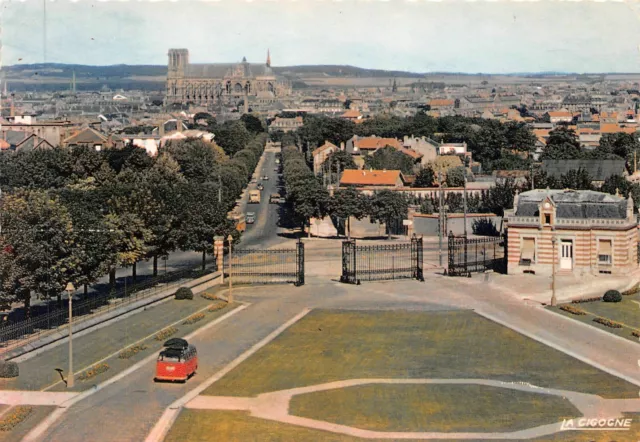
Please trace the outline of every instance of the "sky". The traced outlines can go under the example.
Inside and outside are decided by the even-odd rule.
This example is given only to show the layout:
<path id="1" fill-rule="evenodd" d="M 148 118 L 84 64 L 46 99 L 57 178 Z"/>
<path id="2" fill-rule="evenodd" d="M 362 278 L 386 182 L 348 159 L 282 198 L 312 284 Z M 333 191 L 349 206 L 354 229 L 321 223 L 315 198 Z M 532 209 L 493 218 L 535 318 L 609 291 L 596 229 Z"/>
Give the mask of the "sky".
<path id="1" fill-rule="evenodd" d="M 640 72 L 640 4 L 612 1 L 562 1 L 358 0 L 308 0 L 130 1 L 4 0 L 2 4 L 2 65 L 49 62 L 100 65 L 123 64 L 166 64 L 168 48 L 188 48 L 192 63 L 238 62 L 245 56 L 249 62 L 264 62 L 269 47 L 273 66 L 321 64 L 344 64 L 367 68 L 421 72 L 509 73 L 558 71 L 567 72 Z"/>

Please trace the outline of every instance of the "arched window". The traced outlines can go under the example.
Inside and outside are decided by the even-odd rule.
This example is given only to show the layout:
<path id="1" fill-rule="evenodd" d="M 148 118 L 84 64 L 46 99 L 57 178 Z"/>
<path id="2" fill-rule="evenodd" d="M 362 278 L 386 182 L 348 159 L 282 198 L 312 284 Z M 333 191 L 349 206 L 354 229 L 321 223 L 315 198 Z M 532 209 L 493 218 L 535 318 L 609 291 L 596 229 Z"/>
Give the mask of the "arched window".
<path id="1" fill-rule="evenodd" d="M 241 94 L 243 92 L 243 88 L 241 84 L 240 83 L 236 83 L 234 86 L 234 93 L 239 94 Z"/>

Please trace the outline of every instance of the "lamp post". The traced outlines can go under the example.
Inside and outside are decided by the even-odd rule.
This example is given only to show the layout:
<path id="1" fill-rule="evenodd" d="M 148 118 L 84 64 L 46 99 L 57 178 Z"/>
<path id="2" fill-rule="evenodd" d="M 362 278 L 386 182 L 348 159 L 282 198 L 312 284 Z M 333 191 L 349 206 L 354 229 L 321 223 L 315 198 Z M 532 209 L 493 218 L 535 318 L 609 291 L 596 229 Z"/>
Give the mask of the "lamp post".
<path id="1" fill-rule="evenodd" d="M 229 243 L 229 291 L 228 302 L 231 303 L 233 302 L 232 281 L 232 244 L 233 238 L 231 234 L 229 234 L 227 239 Z"/>
<path id="2" fill-rule="evenodd" d="M 74 385 L 73 358 L 72 339 L 72 323 L 73 319 L 72 314 L 72 303 L 73 295 L 75 288 L 73 284 L 69 281 L 65 289 L 68 293 L 69 315 L 69 366 L 67 378 L 67 388 L 72 388 Z"/>
<path id="3" fill-rule="evenodd" d="M 552 289 L 551 306 L 555 306 L 557 303 L 556 293 L 555 274 L 556 247 L 557 239 L 554 234 L 552 238 L 552 251 L 553 249 L 552 256 Z"/>

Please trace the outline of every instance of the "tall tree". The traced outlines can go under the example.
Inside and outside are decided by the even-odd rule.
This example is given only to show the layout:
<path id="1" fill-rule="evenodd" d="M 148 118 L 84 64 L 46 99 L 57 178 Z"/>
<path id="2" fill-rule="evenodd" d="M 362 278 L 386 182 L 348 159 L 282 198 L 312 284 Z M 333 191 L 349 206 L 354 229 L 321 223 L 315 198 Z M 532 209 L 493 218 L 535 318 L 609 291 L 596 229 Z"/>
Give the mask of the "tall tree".
<path id="1" fill-rule="evenodd" d="M 461 167 L 457 167 L 449 169 L 446 174 L 446 183 L 448 187 L 464 187 L 464 179 L 466 171 L 464 167 L 460 166 Z"/>
<path id="2" fill-rule="evenodd" d="M 577 136 L 573 130 L 562 127 L 551 131 L 546 146 L 543 151 L 540 158 L 542 159 L 561 160 L 580 159 L 583 154 Z"/>
<path id="3" fill-rule="evenodd" d="M 431 166 L 427 166 L 420 169 L 420 170 L 417 174 L 412 187 L 417 188 L 426 188 L 433 187 L 434 183 L 436 180 L 435 173 Z"/>
<path id="4" fill-rule="evenodd" d="M 350 218 L 353 217 L 359 220 L 366 216 L 369 211 L 369 199 L 363 194 L 354 188 L 350 187 L 343 190 L 337 191 L 331 199 L 329 203 L 329 209 L 332 214 L 347 221 L 347 236 L 350 240 Z"/>
<path id="5" fill-rule="evenodd" d="M 254 135 L 265 131 L 264 127 L 261 120 L 254 115 L 250 114 L 243 114 L 240 119 L 245 126 L 248 131 Z"/>
<path id="6" fill-rule="evenodd" d="M 377 150 L 372 154 L 365 156 L 365 168 L 370 168 L 376 170 L 399 170 L 404 174 L 412 174 L 413 172 L 414 163 L 412 158 L 390 146 L 388 146 Z"/>
<path id="7" fill-rule="evenodd" d="M 371 213 L 370 213 L 372 220 L 386 223 L 387 228 L 388 238 L 392 237 L 391 236 L 390 224 L 394 221 L 402 218 L 406 218 L 408 210 L 408 204 L 407 200 L 402 194 L 388 190 L 382 190 L 374 195 L 371 202 Z"/>

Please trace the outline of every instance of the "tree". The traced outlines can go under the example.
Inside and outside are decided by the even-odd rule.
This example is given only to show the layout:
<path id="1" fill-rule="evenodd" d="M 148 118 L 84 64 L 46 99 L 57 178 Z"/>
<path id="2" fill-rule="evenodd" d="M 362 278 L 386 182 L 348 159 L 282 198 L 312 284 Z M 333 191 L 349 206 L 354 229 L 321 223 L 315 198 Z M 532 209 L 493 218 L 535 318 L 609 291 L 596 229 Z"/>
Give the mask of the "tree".
<path id="1" fill-rule="evenodd" d="M 60 302 L 60 295 L 68 282 L 77 282 L 78 270 L 78 256 L 74 255 L 73 230 L 72 220 L 65 208 L 56 199 L 52 199 L 43 191 L 22 191 L 15 194 L 4 196 L 2 202 L 3 224 L 2 236 L 3 252 L 1 257 L 0 270 L 8 279 L 2 281 L 2 291 L 0 298 L 17 300 L 23 303 L 28 316 L 30 312 L 31 293 L 35 292 L 39 297 L 48 298 L 56 296 Z"/>
<path id="2" fill-rule="evenodd" d="M 187 180 L 195 182 L 201 182 L 217 180 L 216 172 L 220 162 L 229 161 L 221 148 L 212 143 L 203 140 L 195 139 L 186 139 L 188 140 L 175 141 L 170 143 L 161 150 L 161 153 L 169 154 L 180 166 L 180 172 Z"/>
<path id="3" fill-rule="evenodd" d="M 339 146 L 341 142 L 345 142 L 354 136 L 355 124 L 349 120 L 328 117 L 308 115 L 304 117 L 304 125 L 296 131 L 306 149 L 307 143 L 310 147 L 318 146 L 327 141 Z"/>
<path id="4" fill-rule="evenodd" d="M 513 208 L 514 199 L 517 188 L 513 179 L 508 179 L 503 182 L 496 183 L 496 185 L 488 190 L 483 196 L 483 201 L 480 203 L 487 212 L 494 213 L 499 216 L 504 216 L 504 210 Z"/>
<path id="5" fill-rule="evenodd" d="M 243 114 L 240 119 L 249 133 L 254 134 L 254 135 L 265 131 L 264 127 L 260 119 L 255 116 L 251 114 Z"/>
<path id="6" fill-rule="evenodd" d="M 337 191 L 331 199 L 329 205 L 329 210 L 333 215 L 338 217 L 347 221 L 347 236 L 350 240 L 350 218 L 354 217 L 359 220 L 366 216 L 369 210 L 369 202 L 367 197 L 352 187 Z"/>
<path id="7" fill-rule="evenodd" d="M 592 190 L 593 188 L 592 183 L 593 179 L 585 169 L 580 168 L 576 170 L 570 170 L 565 174 L 563 174 L 560 181 L 563 188 L 578 190 Z"/>
<path id="8" fill-rule="evenodd" d="M 420 170 L 416 175 L 415 180 L 412 187 L 417 188 L 426 188 L 433 187 L 434 181 L 436 180 L 434 170 L 429 166 L 420 169 Z"/>
<path id="9" fill-rule="evenodd" d="M 291 197 L 295 214 L 303 224 L 309 226 L 309 238 L 311 233 L 311 228 L 310 218 L 323 218 L 328 214 L 329 204 L 329 196 L 327 191 L 312 175 L 311 178 L 305 180 L 295 187 L 292 192 Z"/>
<path id="10" fill-rule="evenodd" d="M 420 213 L 425 214 L 433 214 L 435 210 L 434 205 L 430 198 L 426 198 L 420 205 Z"/>
<path id="11" fill-rule="evenodd" d="M 607 154 L 614 155 L 626 160 L 627 164 L 627 168 L 630 173 L 634 170 L 634 155 L 640 147 L 640 143 L 637 138 L 633 135 L 625 133 L 611 133 L 602 135 L 597 150 Z"/>
<path id="12" fill-rule="evenodd" d="M 506 131 L 505 135 L 509 149 L 515 151 L 529 153 L 535 151 L 536 137 L 525 123 L 513 122 L 506 122 L 505 127 Z"/>
<path id="13" fill-rule="evenodd" d="M 226 238 L 234 229 L 233 222 L 227 219 L 225 208 L 217 202 L 217 188 L 210 183 L 199 184 L 195 183 L 186 183 L 177 185 L 177 206 L 178 220 L 177 243 L 182 250 L 192 250 L 202 253 L 202 268 L 204 272 L 206 261 L 206 254 L 213 252 L 213 237 L 219 235 Z"/>
<path id="14" fill-rule="evenodd" d="M 388 238 L 391 237 L 390 225 L 394 220 L 406 218 L 408 210 L 408 203 L 406 199 L 402 194 L 388 190 L 383 190 L 374 194 L 371 204 L 371 219 L 374 221 L 384 222 L 387 227 Z"/>
<path id="15" fill-rule="evenodd" d="M 456 167 L 448 170 L 446 174 L 446 183 L 448 187 L 464 187 L 465 174 L 466 172 L 464 166 L 459 166 L 461 167 Z"/>
<path id="16" fill-rule="evenodd" d="M 550 132 L 546 147 L 544 148 L 540 158 L 543 159 L 561 160 L 568 159 L 580 159 L 583 154 L 577 136 L 573 130 L 569 130 L 565 128 L 558 128 Z"/>
<path id="17" fill-rule="evenodd" d="M 366 155 L 364 160 L 365 168 L 369 168 L 377 170 L 399 170 L 404 174 L 412 174 L 414 165 L 413 159 L 407 155 L 399 151 L 392 147 L 388 146 L 377 150 L 372 154 Z"/>
<path id="18" fill-rule="evenodd" d="M 228 121 L 223 124 L 218 126 L 215 135 L 216 144 L 218 144 L 224 151 L 228 155 L 232 156 L 237 152 L 245 148 L 251 139 L 252 135 L 241 121 Z"/>

